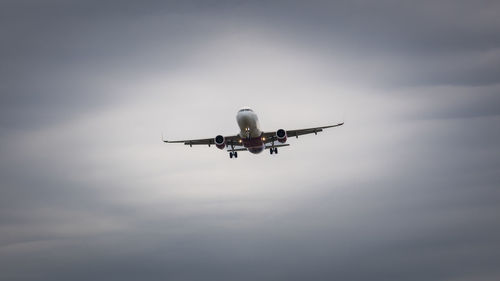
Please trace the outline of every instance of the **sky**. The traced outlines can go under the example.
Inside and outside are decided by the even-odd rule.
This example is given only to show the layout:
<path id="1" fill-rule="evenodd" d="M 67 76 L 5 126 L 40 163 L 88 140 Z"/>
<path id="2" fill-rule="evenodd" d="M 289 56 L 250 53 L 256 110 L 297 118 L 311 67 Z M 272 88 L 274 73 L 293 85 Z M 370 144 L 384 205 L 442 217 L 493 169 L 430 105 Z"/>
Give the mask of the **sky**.
<path id="1" fill-rule="evenodd" d="M 1 0 L 0 9 L 0 280 L 462 280 L 500 280 L 500 16 L 499 1 L 364 1 L 147 1 Z M 346 121 L 344 126 L 313 135 L 289 139 L 290 147 L 281 148 L 278 155 L 239 153 L 238 159 L 229 159 L 227 152 L 213 148 L 162 143 L 161 134 L 170 139 L 202 138 L 237 134 L 236 113 L 241 106 L 250 106 L 258 114 L 263 131 L 305 128 Z"/>

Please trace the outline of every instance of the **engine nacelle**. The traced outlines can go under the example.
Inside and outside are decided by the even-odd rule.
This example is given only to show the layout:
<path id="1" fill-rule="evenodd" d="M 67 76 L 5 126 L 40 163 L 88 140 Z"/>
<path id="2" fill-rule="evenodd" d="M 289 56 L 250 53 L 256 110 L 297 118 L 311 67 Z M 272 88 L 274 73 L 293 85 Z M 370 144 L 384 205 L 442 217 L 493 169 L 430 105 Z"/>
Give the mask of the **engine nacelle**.
<path id="1" fill-rule="evenodd" d="M 214 140 L 216 147 L 220 149 L 224 149 L 226 145 L 225 138 L 221 135 L 217 135 L 214 139 Z"/>
<path id="2" fill-rule="evenodd" d="M 276 134 L 277 140 L 281 143 L 285 143 L 287 139 L 287 135 L 285 130 L 284 129 L 281 129 L 277 130 Z"/>

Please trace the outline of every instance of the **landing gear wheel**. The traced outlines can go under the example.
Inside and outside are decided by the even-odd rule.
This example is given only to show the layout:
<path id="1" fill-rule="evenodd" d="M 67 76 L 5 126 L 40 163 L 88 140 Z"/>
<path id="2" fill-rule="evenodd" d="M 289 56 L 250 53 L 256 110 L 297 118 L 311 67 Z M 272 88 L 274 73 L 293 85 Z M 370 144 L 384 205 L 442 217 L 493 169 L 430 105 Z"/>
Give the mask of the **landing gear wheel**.
<path id="1" fill-rule="evenodd" d="M 277 154 L 278 154 L 278 150 L 276 146 L 274 149 L 274 153 Z"/>
<path id="2" fill-rule="evenodd" d="M 231 158 L 233 158 L 233 153 L 231 151 L 229 154 L 230 159 Z"/>
<path id="3" fill-rule="evenodd" d="M 237 158 L 238 156 L 237 152 L 234 152 L 234 158 Z"/>
<path id="4" fill-rule="evenodd" d="M 270 148 L 270 154 L 272 155 L 274 151 L 273 148 Z"/>

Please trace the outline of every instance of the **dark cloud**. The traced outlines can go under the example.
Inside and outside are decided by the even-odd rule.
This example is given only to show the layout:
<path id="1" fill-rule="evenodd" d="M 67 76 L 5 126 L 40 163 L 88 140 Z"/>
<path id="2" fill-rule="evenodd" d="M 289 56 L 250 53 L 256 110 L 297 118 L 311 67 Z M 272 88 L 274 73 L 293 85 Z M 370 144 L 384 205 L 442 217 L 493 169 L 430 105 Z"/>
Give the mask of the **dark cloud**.
<path id="1" fill-rule="evenodd" d="M 108 279 L 115 280 L 284 280 L 498 280 L 500 227 L 498 223 L 500 168 L 500 108 L 499 91 L 500 29 L 498 1 L 428 1 L 411 3 L 398 1 L 257 1 L 145 1 L 3 1 L 0 5 L 0 129 L 0 280 Z M 160 142 L 161 130 L 170 138 L 193 138 L 235 133 L 234 112 L 245 104 L 257 109 L 264 129 L 308 127 L 345 118 L 346 125 L 317 136 L 290 140 L 292 146 L 276 156 L 242 154 L 237 161 L 229 161 L 224 152 L 199 147 L 167 146 Z"/>
<path id="2" fill-rule="evenodd" d="M 288 43 L 303 46 L 305 52 L 320 53 L 326 65 L 338 67 L 338 61 L 342 62 L 344 75 L 350 79 L 375 86 L 414 85 L 457 85 L 474 86 L 498 83 L 500 34 L 499 24 L 495 11 L 499 9 L 497 3 L 490 1 L 457 4 L 453 0 L 414 4 L 389 1 L 368 2 L 360 1 L 318 1 L 312 5 L 299 2 L 233 3 L 215 1 L 207 2 L 186 1 L 182 3 L 158 1 L 149 1 L 145 3 L 105 1 L 101 2 L 57 1 L 34 2 L 30 1 L 8 1 L 3 3 L 1 31 L 4 43 L 0 48 L 3 63 L 0 69 L 2 90 L 2 126 L 8 128 L 33 125 L 33 120 L 54 122 L 124 97 L 114 85 L 136 82 L 138 71 L 146 73 L 154 71 L 167 73 L 182 66 L 192 53 L 209 46 L 221 31 L 245 35 L 248 28 L 267 30 Z M 367 61 L 364 67 L 351 68 L 363 60 Z M 49 105 L 58 102 L 57 111 Z"/>

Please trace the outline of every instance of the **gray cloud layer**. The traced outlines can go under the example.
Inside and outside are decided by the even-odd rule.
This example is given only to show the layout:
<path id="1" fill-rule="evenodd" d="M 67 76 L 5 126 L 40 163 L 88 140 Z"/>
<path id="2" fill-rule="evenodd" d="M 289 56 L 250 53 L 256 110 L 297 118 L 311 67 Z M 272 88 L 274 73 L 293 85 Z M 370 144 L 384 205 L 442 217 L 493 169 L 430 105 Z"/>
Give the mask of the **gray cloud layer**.
<path id="1" fill-rule="evenodd" d="M 3 1 L 0 5 L 0 129 L 0 280 L 208 280 L 334 280 L 499 280 L 500 230 L 497 215 L 500 211 L 500 29 L 498 1 L 379 1 L 249 2 L 227 1 L 139 2 L 128 1 Z M 294 140 L 276 156 L 242 154 L 237 161 L 230 161 L 225 153 L 204 147 L 167 146 L 160 142 L 161 130 L 171 138 L 205 137 L 236 132 L 235 111 L 245 104 L 257 110 L 263 129 L 298 128 L 345 120 L 345 127 Z"/>

